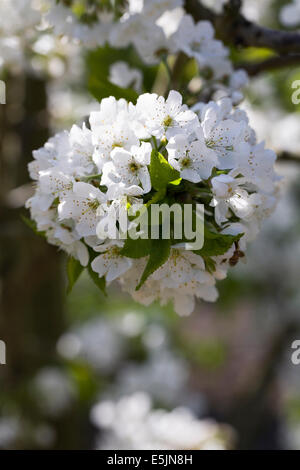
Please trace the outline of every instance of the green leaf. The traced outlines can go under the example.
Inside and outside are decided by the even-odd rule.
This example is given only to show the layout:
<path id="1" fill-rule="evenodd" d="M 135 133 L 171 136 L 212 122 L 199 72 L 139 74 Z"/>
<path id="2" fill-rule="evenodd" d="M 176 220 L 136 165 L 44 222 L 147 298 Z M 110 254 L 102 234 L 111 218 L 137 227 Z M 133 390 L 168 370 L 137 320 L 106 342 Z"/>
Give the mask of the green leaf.
<path id="1" fill-rule="evenodd" d="M 179 178 L 175 180 L 170 182 L 169 184 L 172 186 L 179 186 L 181 184 L 182 180 L 181 176 L 180 178 Z"/>
<path id="2" fill-rule="evenodd" d="M 211 230 L 205 227 L 204 232 L 204 244 L 200 251 L 198 250 L 194 252 L 204 257 L 217 256 L 222 255 L 228 251 L 234 243 L 239 241 L 239 240 L 243 234 L 239 234 L 235 236 L 231 235 L 227 235 L 211 231 Z"/>
<path id="3" fill-rule="evenodd" d="M 137 101 L 138 95 L 134 90 L 129 88 L 125 89 L 113 84 L 106 79 L 102 79 L 94 77 L 91 77 L 88 83 L 88 88 L 91 94 L 99 101 L 106 97 L 113 96 L 117 99 L 123 98 L 134 103 Z"/>
<path id="4" fill-rule="evenodd" d="M 96 272 L 92 270 L 90 263 L 87 268 L 89 275 L 95 284 L 102 292 L 105 296 L 107 295 L 106 290 L 106 280 L 104 276 L 100 278 Z"/>
<path id="5" fill-rule="evenodd" d="M 149 258 L 146 266 L 136 290 L 139 290 L 144 283 L 148 278 L 153 273 L 168 260 L 170 254 L 171 246 L 171 240 L 167 239 L 159 239 L 157 240 L 151 240 L 151 249 Z"/>
<path id="6" fill-rule="evenodd" d="M 143 80 L 144 92 L 151 92 L 154 83 L 156 79 L 158 67 L 157 65 L 153 66 L 146 66 L 137 53 L 134 47 L 132 46 L 125 48 L 117 49 L 106 45 L 104 46 L 88 52 L 87 57 L 87 64 L 88 78 L 95 77 L 95 78 L 105 82 L 109 81 L 110 66 L 116 62 L 121 61 L 126 62 L 130 67 L 139 69 L 143 75 Z"/>
<path id="7" fill-rule="evenodd" d="M 203 256 L 204 264 L 205 262 L 205 267 L 208 272 L 212 274 L 215 272 L 216 268 L 216 264 L 214 260 L 210 257 L 206 256 Z"/>
<path id="8" fill-rule="evenodd" d="M 166 190 L 168 184 L 177 181 L 180 177 L 180 173 L 171 166 L 161 153 L 160 154 L 156 149 L 152 150 L 150 168 L 150 174 L 152 186 L 155 190 L 160 191 Z"/>
<path id="9" fill-rule="evenodd" d="M 127 257 L 136 259 L 145 257 L 146 256 L 150 254 L 151 250 L 151 240 L 149 239 L 145 239 L 139 238 L 135 240 L 131 239 L 132 238 L 127 238 L 121 251 L 120 250 L 120 254 Z"/>
<path id="10" fill-rule="evenodd" d="M 166 188 L 159 190 L 151 197 L 151 199 L 146 203 L 146 207 L 148 207 L 152 204 L 154 204 L 164 199 L 164 198 L 166 194 Z"/>
<path id="11" fill-rule="evenodd" d="M 80 263 L 79 261 L 72 257 L 69 257 L 68 260 L 67 265 L 67 269 L 68 283 L 67 292 L 68 294 L 72 291 L 73 287 L 81 274 L 84 268 Z"/>

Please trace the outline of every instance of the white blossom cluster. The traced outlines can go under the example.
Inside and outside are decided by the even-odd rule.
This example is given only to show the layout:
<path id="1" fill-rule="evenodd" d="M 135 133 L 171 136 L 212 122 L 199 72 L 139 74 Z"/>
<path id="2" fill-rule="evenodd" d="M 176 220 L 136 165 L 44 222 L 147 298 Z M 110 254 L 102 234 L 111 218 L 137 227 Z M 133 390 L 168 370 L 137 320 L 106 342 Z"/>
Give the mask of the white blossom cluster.
<path id="1" fill-rule="evenodd" d="M 138 99 L 136 105 L 111 97 L 102 100 L 99 111 L 92 112 L 89 119 L 90 128 L 73 126 L 70 132 L 65 131 L 51 138 L 42 149 L 33 152 L 34 160 L 29 165 L 30 176 L 36 181 L 36 194 L 26 202 L 39 232 L 43 232 L 50 243 L 57 246 L 90 268 L 109 284 L 117 278 L 124 289 L 136 300 L 147 305 L 158 299 L 163 305 L 172 300 L 178 314 L 189 314 L 194 308 L 195 297 L 214 302 L 217 298 L 216 279 L 225 278 L 229 265 L 233 265 L 244 255 L 245 243 L 257 234 L 261 221 L 270 214 L 276 203 L 276 176 L 274 169 L 275 153 L 256 142 L 255 133 L 249 126 L 246 114 L 237 108 L 233 108 L 229 97 L 218 102 L 200 103 L 193 110 L 182 104 L 181 94 L 171 90 L 167 99 L 155 94 L 143 94 Z M 225 249 L 206 248 L 206 240 L 200 253 L 178 248 L 178 240 L 172 242 L 167 261 L 155 270 L 137 291 L 137 286 L 148 262 L 149 256 L 126 256 L 121 252 L 125 241 L 103 235 L 103 227 L 110 218 L 113 210 L 127 209 L 133 204 L 144 205 L 150 199 L 159 195 L 152 183 L 151 168 L 153 150 L 158 149 L 170 172 L 176 173 L 179 184 L 172 194 L 174 198 L 192 197 L 192 201 L 204 204 L 210 236 L 217 238 L 216 244 L 226 242 Z M 128 227 L 135 221 L 128 220 Z"/>
<path id="2" fill-rule="evenodd" d="M 141 58 L 147 63 L 152 64 L 158 63 L 168 54 L 184 53 L 189 57 L 195 59 L 200 71 L 210 70 L 211 79 L 218 82 L 226 79 L 226 94 L 233 95 L 233 99 L 237 104 L 243 97 L 241 90 L 247 83 L 247 74 L 243 71 L 234 72 L 229 56 L 229 51 L 221 41 L 215 39 L 213 25 L 208 21 L 200 21 L 195 23 L 191 15 L 185 14 L 182 0 L 128 0 L 117 15 L 114 9 L 102 9 L 98 11 L 96 6 L 84 9 L 85 15 L 84 20 L 74 12 L 70 6 L 65 5 L 63 0 L 58 3 L 54 0 L 49 0 L 51 7 L 45 17 L 48 24 L 53 26 L 55 34 L 68 36 L 81 42 L 88 47 L 94 48 L 108 43 L 112 47 L 123 48 L 133 44 Z M 123 67 L 118 75 L 129 74 Z M 93 20 L 87 21 L 85 16 L 89 14 Z M 118 84 L 119 79 L 112 81 Z"/>
<path id="3" fill-rule="evenodd" d="M 215 39 L 213 25 L 207 21 L 194 22 L 193 18 L 184 12 L 182 0 L 167 0 L 163 1 L 153 0 L 131 0 L 124 2 L 122 7 L 111 6 L 107 3 L 105 7 L 90 3 L 89 4 L 59 0 L 3 0 L 0 5 L 0 67 L 18 68 L 29 65 L 34 70 L 39 72 L 44 61 L 38 55 L 47 48 L 51 54 L 47 72 L 56 77 L 63 65 L 60 57 L 66 47 L 64 40 L 68 37 L 74 39 L 76 44 L 81 43 L 90 48 L 94 48 L 108 44 L 113 47 L 123 48 L 133 44 L 143 61 L 150 64 L 157 64 L 169 54 L 183 53 L 196 60 L 200 72 L 208 74 L 213 91 L 221 88 L 225 94 L 232 97 L 234 103 L 238 104 L 243 98 L 242 89 L 247 83 L 247 74 L 242 70 L 234 71 L 229 57 L 229 51 L 221 41 Z M 139 70 L 129 71 L 127 66 L 120 65 L 111 72 L 112 83 L 128 82 L 133 72 L 133 79 L 137 89 L 141 90 L 141 78 Z M 27 60 L 35 56 L 33 63 Z M 60 39 L 55 44 L 55 37 Z"/>
<path id="4" fill-rule="evenodd" d="M 67 73 L 69 81 L 76 79 L 79 74 L 82 75 L 82 65 L 79 46 L 71 42 L 65 37 L 61 38 L 54 35 L 52 33 L 42 21 L 42 12 L 45 5 L 45 0 L 1 0 L 0 5 L 0 73 L 8 71 L 14 74 L 25 70 L 36 75 L 49 76 L 57 79 L 62 76 L 66 79 Z"/>
<path id="5" fill-rule="evenodd" d="M 37 3 L 32 0 L 1 0 L 0 5 L 0 71 L 3 66 L 13 66 L 20 65 L 24 59 L 23 52 L 23 43 L 25 39 L 25 32 L 31 29 L 40 22 L 40 14 L 37 8 Z"/>
<path id="6" fill-rule="evenodd" d="M 131 0 L 123 2 L 118 8 L 115 1 L 104 5 L 94 4 L 87 5 L 84 0 L 82 2 L 82 9 L 78 8 L 78 2 L 47 0 L 48 10 L 44 16 L 47 23 L 53 27 L 55 35 L 64 35 L 81 42 L 88 47 L 94 48 L 108 43 L 113 46 L 124 47 L 133 44 L 145 60 L 154 62 L 158 59 L 153 57 L 156 50 L 165 48 L 169 49 L 168 38 L 177 28 L 183 14 L 182 6 L 183 0 L 167 0 L 163 1 L 153 0 Z M 167 13 L 167 17 L 163 16 Z"/>
<path id="7" fill-rule="evenodd" d="M 175 351 L 170 343 L 167 331 L 163 325 L 152 321 L 148 322 L 148 317 L 140 311 L 129 311 L 116 318 L 110 316 L 92 319 L 76 328 L 72 329 L 60 337 L 57 345 L 57 349 L 61 357 L 68 360 L 79 360 L 86 363 L 99 375 L 111 377 L 116 372 L 116 378 L 104 396 L 118 396 L 130 394 L 137 390 L 144 391 L 150 394 L 156 401 L 167 406 L 174 406 L 185 403 L 197 402 L 197 407 L 201 400 L 198 392 L 196 401 L 194 392 L 190 388 L 189 380 L 190 376 L 189 364 Z M 140 339 L 146 357 L 143 362 L 133 360 L 130 356 L 130 345 L 133 338 Z"/>
<path id="8" fill-rule="evenodd" d="M 102 9 L 98 11 L 98 5 L 88 7 L 82 2 L 83 8 L 78 10 L 75 6 L 72 10 L 72 2 L 61 0 L 58 2 L 55 0 L 45 0 L 47 7 L 44 17 L 45 21 L 48 26 L 53 27 L 54 34 L 60 36 L 64 35 L 83 43 L 88 47 L 96 47 L 105 43 L 112 26 L 114 17 L 113 13 Z"/>
<path id="9" fill-rule="evenodd" d="M 197 419 L 188 408 L 177 408 L 169 412 L 162 409 L 153 409 L 150 396 L 142 392 L 138 392 L 132 395 L 121 398 L 118 402 L 109 401 L 103 401 L 93 407 L 91 413 L 91 419 L 94 425 L 100 428 L 102 432 L 97 443 L 97 448 L 104 450 L 131 450 L 154 449 L 185 450 L 226 450 L 230 444 L 231 430 L 226 426 L 222 426 L 209 419 L 201 420 Z"/>

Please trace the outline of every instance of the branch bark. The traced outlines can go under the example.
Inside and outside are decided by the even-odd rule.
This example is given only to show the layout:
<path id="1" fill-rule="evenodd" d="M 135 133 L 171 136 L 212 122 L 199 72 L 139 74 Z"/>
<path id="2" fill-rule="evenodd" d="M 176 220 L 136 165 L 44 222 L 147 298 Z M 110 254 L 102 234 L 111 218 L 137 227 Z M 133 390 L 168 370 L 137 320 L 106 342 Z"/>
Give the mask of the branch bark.
<path id="1" fill-rule="evenodd" d="M 235 68 L 238 69 L 242 68 L 247 71 L 249 76 L 255 76 L 261 73 L 269 71 L 276 70 L 290 66 L 300 65 L 300 54 L 292 54 L 290 55 L 281 55 L 272 57 L 263 61 L 257 62 L 242 62 L 235 65 Z"/>
<path id="2" fill-rule="evenodd" d="M 203 20 L 208 20 L 212 22 L 216 30 L 217 37 L 223 40 L 225 43 L 248 47 L 268 48 L 281 53 L 300 53 L 300 33 L 270 29 L 256 24 L 246 19 L 240 12 L 240 0 L 233 0 L 224 6 L 224 10 L 222 14 L 217 14 L 206 8 L 204 8 L 198 0 L 186 0 L 185 5 L 186 11 L 191 14 L 196 21 Z"/>
<path id="3" fill-rule="evenodd" d="M 277 161 L 281 162 L 282 163 L 286 162 L 300 164 L 300 156 L 299 156 L 285 151 L 277 155 Z"/>

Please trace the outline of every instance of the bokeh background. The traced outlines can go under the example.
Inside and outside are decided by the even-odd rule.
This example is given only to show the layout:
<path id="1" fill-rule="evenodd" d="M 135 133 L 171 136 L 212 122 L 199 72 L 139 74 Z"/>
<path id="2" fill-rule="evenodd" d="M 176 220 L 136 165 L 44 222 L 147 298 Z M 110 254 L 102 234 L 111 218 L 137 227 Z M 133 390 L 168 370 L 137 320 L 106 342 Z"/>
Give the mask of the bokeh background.
<path id="1" fill-rule="evenodd" d="M 45 35 L 41 39 L 29 38 L 31 46 L 27 66 L 4 72 L 1 76 L 7 86 L 7 105 L 0 105 L 0 337 L 7 345 L 7 365 L 0 365 L 0 449 L 81 449 L 164 448 L 300 449 L 300 367 L 291 363 L 292 342 L 300 337 L 300 131 L 300 105 L 291 104 L 292 82 L 300 78 L 300 68 L 295 66 L 261 74 L 252 78 L 242 107 L 249 112 L 251 125 L 279 156 L 277 170 L 282 176 L 282 196 L 277 209 L 247 253 L 246 261 L 232 269 L 227 279 L 219 283 L 220 297 L 216 304 L 199 303 L 191 317 L 182 318 L 175 314 L 170 306 L 163 308 L 156 304 L 146 308 L 135 303 L 113 285 L 105 298 L 84 273 L 70 294 L 66 294 L 66 257 L 33 233 L 22 220 L 24 202 L 32 193 L 27 168 L 33 149 L 37 149 L 55 132 L 80 122 L 97 104 L 87 89 L 88 74 L 96 67 L 100 70 L 108 66 L 108 53 L 83 54 L 76 45 Z M 278 11 L 285 2 L 244 0 L 245 16 L 267 26 L 278 27 Z M 258 61 L 271 55 L 268 50 L 232 50 L 233 61 Z M 157 71 L 151 68 L 144 72 L 148 87 Z M 110 62 L 119 60 L 115 52 Z"/>

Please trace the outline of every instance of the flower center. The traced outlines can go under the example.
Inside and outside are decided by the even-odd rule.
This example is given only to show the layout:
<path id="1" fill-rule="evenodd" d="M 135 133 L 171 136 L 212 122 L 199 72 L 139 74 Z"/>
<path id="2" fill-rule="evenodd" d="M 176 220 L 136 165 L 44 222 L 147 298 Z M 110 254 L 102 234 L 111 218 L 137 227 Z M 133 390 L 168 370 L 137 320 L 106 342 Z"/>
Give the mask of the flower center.
<path id="1" fill-rule="evenodd" d="M 192 50 L 196 50 L 196 51 L 200 49 L 202 43 L 200 42 L 202 41 L 193 41 L 191 44 L 191 48 Z"/>
<path id="2" fill-rule="evenodd" d="M 182 168 L 186 168 L 190 167 L 191 163 L 191 161 L 189 157 L 187 156 L 185 157 L 181 160 L 181 164 Z"/>
<path id="3" fill-rule="evenodd" d="M 172 124 L 173 120 L 171 116 L 169 115 L 167 116 L 166 116 L 163 122 L 164 127 L 168 127 Z"/>
<path id="4" fill-rule="evenodd" d="M 137 163 L 133 162 L 131 162 L 129 166 L 129 168 L 130 172 L 135 173 L 138 171 L 139 167 L 139 165 Z"/>
<path id="5" fill-rule="evenodd" d="M 227 151 L 233 151 L 234 149 L 233 145 L 227 145 L 227 146 L 223 144 L 223 138 L 221 137 L 220 139 L 215 141 L 213 140 L 206 140 L 206 146 L 209 148 L 214 149 L 223 148 Z"/>
<path id="6" fill-rule="evenodd" d="M 174 264 L 174 266 L 176 266 L 178 261 L 179 256 L 180 258 L 180 254 L 179 250 L 175 249 L 173 249 L 172 252 L 171 257 Z"/>
<path id="7" fill-rule="evenodd" d="M 113 246 L 109 251 L 110 258 L 111 257 L 116 257 L 120 256 L 120 251 L 121 251 L 120 247 L 116 246 Z"/>
<path id="8" fill-rule="evenodd" d="M 122 143 L 118 142 L 114 142 L 112 145 L 112 149 L 120 147 L 123 147 Z"/>
<path id="9" fill-rule="evenodd" d="M 96 211 L 100 205 L 100 202 L 96 199 L 89 201 L 88 204 L 89 208 L 92 210 Z"/>

